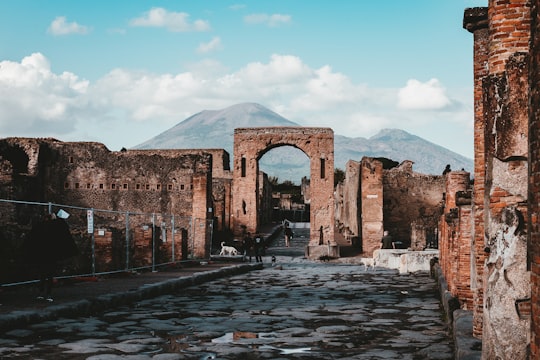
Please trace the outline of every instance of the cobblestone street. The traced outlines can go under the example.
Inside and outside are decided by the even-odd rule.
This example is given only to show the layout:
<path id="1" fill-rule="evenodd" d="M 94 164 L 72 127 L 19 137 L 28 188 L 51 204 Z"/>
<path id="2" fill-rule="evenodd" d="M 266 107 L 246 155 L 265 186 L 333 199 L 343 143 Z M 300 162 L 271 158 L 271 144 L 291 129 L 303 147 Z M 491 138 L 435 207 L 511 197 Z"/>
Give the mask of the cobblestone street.
<path id="1" fill-rule="evenodd" d="M 453 359 L 453 348 L 439 306 L 434 283 L 427 274 L 401 276 L 394 271 L 380 269 L 364 271 L 364 266 L 305 262 L 290 258 L 292 262 L 269 266 L 262 270 L 207 283 L 186 289 L 178 294 L 159 297 L 116 309 L 94 317 L 49 321 L 6 332 L 0 340 L 0 357 L 23 359 L 251 359 Z"/>

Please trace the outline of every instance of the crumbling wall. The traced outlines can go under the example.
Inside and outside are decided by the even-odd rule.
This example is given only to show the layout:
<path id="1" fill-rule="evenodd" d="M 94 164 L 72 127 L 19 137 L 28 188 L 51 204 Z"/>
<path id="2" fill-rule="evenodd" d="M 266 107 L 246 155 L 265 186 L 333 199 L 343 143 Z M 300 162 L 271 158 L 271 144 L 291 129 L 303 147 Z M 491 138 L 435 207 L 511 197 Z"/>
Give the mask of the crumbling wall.
<path id="1" fill-rule="evenodd" d="M 526 117 L 528 96 L 527 87 L 527 58 L 523 53 L 509 59 L 506 73 L 491 75 L 484 79 L 484 91 L 486 110 L 486 133 L 487 168 L 485 195 L 488 204 L 486 230 L 488 256 L 486 260 L 486 273 L 483 339 L 484 349 L 483 353 L 489 358 L 513 356 L 517 359 L 525 358 L 527 352 L 529 320 L 526 316 L 520 317 L 516 311 L 516 302 L 530 297 L 529 274 L 527 270 L 526 228 L 527 192 L 527 130 L 528 122 Z"/>
<path id="2" fill-rule="evenodd" d="M 448 291 L 459 300 L 462 309 L 473 309 L 473 296 L 471 288 L 471 263 L 472 223 L 472 195 L 470 183 L 470 173 L 463 171 L 453 171 L 445 174 L 445 194 L 444 211 L 440 223 L 440 238 L 439 245 L 441 269 L 448 283 Z"/>
<path id="3" fill-rule="evenodd" d="M 412 162 L 406 160 L 400 165 L 388 159 L 365 157 L 360 162 L 352 161 L 347 162 L 345 181 L 337 188 L 335 201 L 336 224 L 341 233 L 347 238 L 359 237 L 360 246 L 365 256 L 371 256 L 374 250 L 379 249 L 384 230 L 388 230 L 396 242 L 402 243 L 400 247 L 410 247 L 412 232 L 414 228 L 415 245 L 411 250 L 422 250 L 428 246 L 436 246 L 439 218 L 442 211 L 442 204 L 444 189 L 444 176 L 427 175 L 416 173 L 412 170 Z"/>
<path id="4" fill-rule="evenodd" d="M 407 248 L 411 246 L 411 224 L 417 227 L 423 227 L 426 234 L 435 234 L 442 209 L 443 194 L 445 190 L 443 177 L 438 175 L 429 175 L 417 173 L 412 170 L 412 162 L 404 161 L 400 166 L 384 171 L 383 184 L 384 201 L 383 206 L 384 229 L 389 231 L 395 240 L 401 243 L 403 247 Z M 428 244 L 417 244 L 413 250 L 423 250 Z"/>
<path id="5" fill-rule="evenodd" d="M 532 27 L 529 75 L 530 101 L 532 105 L 529 109 L 529 162 L 528 166 L 529 172 L 528 224 L 529 242 L 529 255 L 528 259 L 531 273 L 531 302 L 532 308 L 531 329 L 532 329 L 530 350 L 531 354 L 530 359 L 536 359 L 540 358 L 540 104 L 540 87 L 536 84 L 540 84 L 540 5 L 538 1 L 532 1 Z"/>
<path id="6" fill-rule="evenodd" d="M 360 162 L 351 160 L 346 163 L 345 172 L 345 178 L 336 186 L 335 193 L 335 217 L 336 227 L 341 234 L 348 240 L 355 245 L 362 246 L 357 242 L 361 237 L 362 231 L 360 218 L 361 212 L 358 210 L 361 208 L 360 183 Z M 351 239 L 355 239 L 354 243 Z"/>
<path id="7" fill-rule="evenodd" d="M 0 176 L 0 191 L 2 198 L 43 203 L 49 202 L 77 207 L 136 213 L 154 213 L 175 215 L 179 225 L 192 232 L 193 254 L 198 257 L 208 257 L 210 239 L 209 222 L 212 218 L 212 155 L 201 150 L 134 150 L 111 152 L 103 144 L 87 142 L 63 142 L 52 139 L 7 138 L 0 140 L 0 160 L 2 172 Z M 19 241 L 45 209 L 37 207 L 25 207 L 2 203 L 2 224 L 11 231 L 8 235 L 2 235 L 7 242 Z M 97 250 L 110 257 L 101 264 L 105 267 L 126 259 L 113 259 L 116 255 L 109 253 L 109 249 L 125 247 L 125 222 L 116 215 L 101 213 L 100 218 L 101 224 L 108 223 L 107 229 L 100 229 L 96 238 Z M 152 225 L 152 218 L 132 216 L 130 225 Z M 84 230 L 86 217 L 82 215 L 70 217 L 70 223 Z M 189 226 L 181 223 L 180 218 L 192 218 L 203 226 Z M 171 254 L 170 243 L 164 242 L 158 252 L 166 256 Z M 223 207 L 229 206 L 230 200 L 222 198 Z M 179 246 L 174 255 L 182 256 Z M 135 234 L 131 241 L 135 243 L 139 242 Z M 89 237 L 81 232 L 81 238 Z"/>

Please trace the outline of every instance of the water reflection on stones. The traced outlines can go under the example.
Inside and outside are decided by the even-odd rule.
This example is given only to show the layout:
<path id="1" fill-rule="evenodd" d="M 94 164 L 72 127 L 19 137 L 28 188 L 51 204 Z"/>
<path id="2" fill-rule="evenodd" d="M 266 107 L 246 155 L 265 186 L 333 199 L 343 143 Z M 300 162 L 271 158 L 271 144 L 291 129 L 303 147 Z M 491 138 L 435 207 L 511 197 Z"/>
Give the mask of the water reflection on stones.
<path id="1" fill-rule="evenodd" d="M 91 317 L 48 321 L 6 333 L 0 339 L 0 358 L 32 359 L 86 359 L 97 360 L 120 359 L 331 359 L 453 359 L 453 346 L 440 310 L 435 282 L 425 273 L 399 275 L 395 270 L 379 269 L 365 271 L 362 265 L 310 262 L 299 256 L 277 256 L 277 266 L 271 266 L 268 253 L 264 270 L 214 281 L 186 289 L 178 293 L 142 301 Z"/>

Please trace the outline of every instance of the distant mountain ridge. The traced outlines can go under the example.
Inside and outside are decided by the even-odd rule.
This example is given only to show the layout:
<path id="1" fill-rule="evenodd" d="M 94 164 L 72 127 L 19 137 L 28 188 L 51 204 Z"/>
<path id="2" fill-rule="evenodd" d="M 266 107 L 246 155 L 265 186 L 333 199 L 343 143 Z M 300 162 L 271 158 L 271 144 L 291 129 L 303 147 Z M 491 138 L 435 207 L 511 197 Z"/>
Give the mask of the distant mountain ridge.
<path id="1" fill-rule="evenodd" d="M 244 127 L 262 127 L 301 126 L 256 103 L 242 103 L 220 110 L 204 110 L 180 122 L 168 130 L 136 146 L 136 149 L 180 149 L 223 148 L 233 157 L 234 129 Z M 452 169 L 464 169 L 472 172 L 474 161 L 405 131 L 397 129 L 385 129 L 370 138 L 351 138 L 339 135 L 334 136 L 334 147 L 335 167 L 345 169 L 346 162 L 350 160 L 360 161 L 363 156 L 376 157 L 385 157 L 399 162 L 410 160 L 414 162 L 414 171 L 426 174 L 440 175 L 447 164 L 451 165 Z M 271 176 L 277 176 L 280 181 L 290 180 L 298 184 L 302 176 L 309 176 L 309 161 L 306 155 L 296 148 L 287 146 L 274 149 L 260 159 L 260 168 Z"/>

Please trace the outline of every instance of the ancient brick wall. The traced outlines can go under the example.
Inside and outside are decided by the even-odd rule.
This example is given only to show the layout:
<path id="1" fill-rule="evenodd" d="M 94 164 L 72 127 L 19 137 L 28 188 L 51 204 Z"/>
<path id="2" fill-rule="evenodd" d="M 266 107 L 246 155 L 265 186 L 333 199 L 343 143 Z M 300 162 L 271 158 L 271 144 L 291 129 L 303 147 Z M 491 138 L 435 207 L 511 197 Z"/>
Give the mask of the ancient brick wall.
<path id="1" fill-rule="evenodd" d="M 22 201 L 49 202 L 84 208 L 115 210 L 119 212 L 171 214 L 177 218 L 177 226 L 190 231 L 195 256 L 206 258 L 209 254 L 209 222 L 212 217 L 212 187 L 213 155 L 201 150 L 135 150 L 111 152 L 103 145 L 98 143 L 70 143 L 49 139 L 6 138 L 0 141 L 0 159 L 3 166 L 0 188 L 1 197 Z M 107 257 L 100 266 L 105 270 L 126 260 L 123 256 L 125 244 L 125 221 L 117 215 L 101 213 L 99 219 L 103 234 L 96 236 L 96 251 Z M 2 224 L 12 224 L 19 228 L 19 232 L 27 231 L 31 224 L 44 209 L 20 210 L 21 206 L 14 206 L 4 203 L 2 207 Z M 149 217 L 132 216 L 130 226 L 151 225 Z M 70 222 L 78 228 L 84 229 L 85 214 L 70 217 Z M 159 253 L 170 258 L 172 251 L 170 242 L 162 242 Z M 222 149 L 213 153 L 220 158 L 221 174 L 226 175 L 222 159 L 229 159 Z M 194 217 L 202 226 L 192 226 L 182 223 L 184 219 Z M 230 199 L 221 198 L 223 208 L 230 206 Z M 81 233 L 80 238 L 87 242 L 87 235 Z M 138 244 L 137 233 L 131 241 Z M 175 255 L 184 256 L 177 247 Z M 8 237 L 15 239 L 16 235 L 12 234 Z M 169 224 L 168 232 L 173 234 Z M 167 219 L 159 219 L 160 223 Z"/>
<path id="2" fill-rule="evenodd" d="M 335 219 L 337 230 L 349 240 L 353 238 L 358 239 L 361 237 L 360 211 L 361 207 L 360 186 L 360 163 L 350 159 L 346 164 L 344 180 L 337 185 L 335 191 Z"/>
<path id="3" fill-rule="evenodd" d="M 384 229 L 389 231 L 395 241 L 400 241 L 405 248 L 411 246 L 411 235 L 412 227 L 423 227 L 427 233 L 433 233 L 438 227 L 438 223 L 442 210 L 442 204 L 444 189 L 444 180 L 443 176 L 421 174 L 413 171 L 411 161 L 405 161 L 397 167 L 383 171 L 383 186 L 384 200 L 383 207 Z M 427 244 L 423 243 L 421 247 L 414 250 L 422 250 Z"/>
<path id="4" fill-rule="evenodd" d="M 416 173 L 412 170 L 412 162 L 404 161 L 400 166 L 388 159 L 364 157 L 361 162 L 349 161 L 346 168 L 344 182 L 337 188 L 335 201 L 336 225 L 342 235 L 348 238 L 359 237 L 360 246 L 365 256 L 371 256 L 374 250 L 379 249 L 384 230 L 388 230 L 395 240 L 403 243 L 403 247 L 409 247 L 412 237 L 416 238 L 415 247 L 411 250 L 423 250 L 427 245 L 428 238 L 435 243 L 433 236 L 437 233 L 439 218 L 442 211 L 442 202 L 444 190 L 444 178 L 440 176 L 428 175 Z"/>
<path id="5" fill-rule="evenodd" d="M 267 127 L 265 128 L 236 128 L 234 136 L 234 151 L 233 206 L 234 232 L 237 237 L 245 230 L 253 233 L 257 231 L 260 224 L 257 212 L 259 208 L 257 192 L 259 179 L 259 170 L 258 161 L 267 152 L 276 147 L 290 145 L 302 150 L 310 159 L 310 246 L 319 246 L 319 230 L 322 226 L 324 243 L 334 243 L 334 200 L 333 196 L 334 184 L 334 138 L 333 131 L 328 128 L 285 127 Z"/>
<path id="6" fill-rule="evenodd" d="M 473 293 L 473 336 L 481 338 L 482 334 L 483 314 L 483 285 L 485 254 L 484 250 L 486 245 L 484 224 L 486 201 L 484 189 L 486 157 L 485 148 L 485 128 L 482 81 L 488 74 L 489 39 L 488 16 L 488 7 L 466 9 L 463 22 L 463 27 L 473 34 L 473 68 L 474 90 L 474 175 L 472 217 L 473 215 L 473 244 L 471 250 L 472 263 L 471 274 L 471 289 Z"/>
<path id="7" fill-rule="evenodd" d="M 444 213 L 442 217 L 439 243 L 441 268 L 447 280 L 449 292 L 460 301 L 461 307 L 469 310 L 473 308 L 473 294 L 471 288 L 471 258 L 472 228 L 472 196 L 470 184 L 470 173 L 463 171 L 453 171 L 445 174 L 445 194 Z"/>
<path id="8" fill-rule="evenodd" d="M 518 314 L 517 304 L 530 296 L 530 274 L 527 270 L 527 195 L 528 158 L 528 51 L 530 35 L 530 0 L 491 0 L 488 7 L 489 37 L 488 76 L 484 77 L 482 86 L 485 127 L 485 161 L 486 175 L 484 181 L 485 210 L 486 258 L 484 294 L 484 319 L 482 333 L 483 355 L 486 359 L 497 358 L 526 359 L 530 336 L 530 319 L 524 314 Z"/>
<path id="9" fill-rule="evenodd" d="M 540 87 L 536 84 L 540 84 L 540 20 L 539 15 L 540 5 L 539 1 L 532 1 L 532 26 L 530 58 L 530 65 L 529 69 L 530 75 L 529 81 L 530 93 L 530 103 L 535 105 L 530 107 L 529 112 L 529 189 L 528 210 L 529 222 L 528 226 L 529 240 L 529 264 L 531 272 L 531 303 L 532 307 L 531 342 L 530 350 L 531 354 L 531 359 L 536 359 L 540 358 L 540 104 Z"/>

